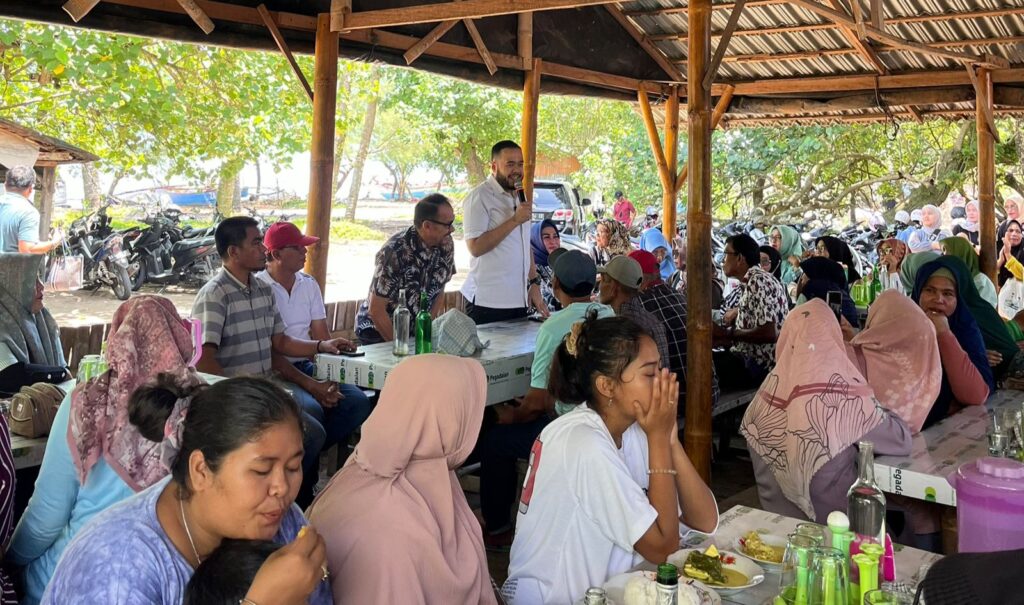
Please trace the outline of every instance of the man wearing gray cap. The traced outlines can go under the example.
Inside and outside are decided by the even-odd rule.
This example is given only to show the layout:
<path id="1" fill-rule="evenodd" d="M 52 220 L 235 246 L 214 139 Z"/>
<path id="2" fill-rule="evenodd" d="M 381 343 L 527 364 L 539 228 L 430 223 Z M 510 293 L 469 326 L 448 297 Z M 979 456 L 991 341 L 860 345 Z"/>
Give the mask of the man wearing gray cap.
<path id="1" fill-rule="evenodd" d="M 485 412 L 485 418 L 492 408 L 496 416 L 491 419 L 499 423 L 481 435 L 479 449 L 481 456 L 480 484 L 481 506 L 485 524 L 485 542 L 489 547 L 506 546 L 511 543 L 511 508 L 516 499 L 517 479 L 515 464 L 517 458 L 527 459 L 533 442 L 554 415 L 560 415 L 576 407 L 555 400 L 547 390 L 549 372 L 554 353 L 576 322 L 582 321 L 590 310 L 596 309 L 600 318 L 615 315 L 611 308 L 591 301 L 597 277 L 597 269 L 593 259 L 580 251 L 559 249 L 552 252 L 549 262 L 553 270 L 552 288 L 563 309 L 550 315 L 538 332 L 531 372 L 531 382 L 529 392 L 518 406 L 493 406 Z"/>
<path id="2" fill-rule="evenodd" d="M 598 271 L 602 276 L 599 293 L 600 302 L 611 307 L 618 316 L 626 317 L 636 322 L 649 333 L 657 345 L 663 367 L 669 367 L 669 349 L 665 326 L 661 319 L 646 310 L 637 298 L 644 278 L 642 267 L 636 260 L 627 256 L 616 256 Z"/>

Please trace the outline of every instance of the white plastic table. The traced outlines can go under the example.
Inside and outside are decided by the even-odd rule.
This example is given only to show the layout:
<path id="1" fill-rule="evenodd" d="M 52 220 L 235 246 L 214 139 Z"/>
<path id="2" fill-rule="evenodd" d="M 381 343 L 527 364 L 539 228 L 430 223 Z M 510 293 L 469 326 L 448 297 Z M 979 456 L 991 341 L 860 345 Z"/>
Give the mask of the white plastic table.
<path id="1" fill-rule="evenodd" d="M 525 320 L 499 322 L 478 326 L 478 336 L 482 342 L 490 341 L 490 345 L 473 357 L 479 361 L 484 368 L 488 378 L 487 406 L 525 395 L 529 389 L 530 375 L 537 334 L 541 323 Z M 392 354 L 392 343 L 388 342 L 359 347 L 366 354 L 362 357 L 322 354 L 315 356 L 316 378 L 350 384 L 363 388 L 380 390 L 390 372 L 407 357 L 399 357 Z"/>
<path id="2" fill-rule="evenodd" d="M 880 488 L 887 493 L 900 495 L 956 507 L 956 495 L 947 478 L 962 464 L 988 455 L 987 431 L 989 424 L 989 409 L 998 409 L 1005 406 L 1020 406 L 1024 399 L 1024 392 L 1004 389 L 993 394 L 985 406 L 970 406 L 914 436 L 911 454 L 907 457 L 887 456 L 876 457 L 874 466 L 875 478 Z"/>
<path id="3" fill-rule="evenodd" d="M 698 534 L 693 534 L 693 539 L 687 540 L 686 547 L 705 548 L 713 543 L 721 550 L 736 551 L 735 543 L 738 538 L 753 530 L 762 530 L 766 533 L 783 537 L 793 532 L 800 520 L 744 506 L 736 506 L 721 514 L 719 528 L 714 536 L 708 537 Z M 919 573 L 923 565 L 938 560 L 942 556 L 925 551 L 897 545 L 895 548 L 896 580 L 915 586 L 920 582 Z M 722 603 L 740 605 L 762 605 L 778 594 L 780 577 L 778 573 L 768 572 L 761 584 L 736 594 L 722 597 Z M 639 569 L 654 570 L 654 566 L 645 562 Z"/>

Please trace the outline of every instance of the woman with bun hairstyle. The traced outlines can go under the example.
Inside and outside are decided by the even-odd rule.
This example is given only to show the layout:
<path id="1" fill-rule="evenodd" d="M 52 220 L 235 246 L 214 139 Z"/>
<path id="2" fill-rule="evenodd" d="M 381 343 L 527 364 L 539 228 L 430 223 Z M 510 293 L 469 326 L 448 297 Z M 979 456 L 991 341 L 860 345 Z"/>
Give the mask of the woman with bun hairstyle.
<path id="1" fill-rule="evenodd" d="M 171 475 L 95 517 L 67 547 L 44 594 L 43 604 L 179 605 L 195 569 L 227 539 L 270 540 L 284 546 L 261 567 L 244 598 L 247 604 L 264 605 L 295 602 L 307 594 L 312 605 L 327 605 L 332 602 L 323 541 L 312 528 L 300 533 L 306 522 L 294 501 L 302 479 L 302 422 L 299 407 L 285 390 L 263 378 L 244 377 L 225 380 L 191 393 L 174 392 L 158 385 L 137 390 L 129 403 L 130 420 L 149 440 L 165 442 L 164 455 Z"/>
<path id="2" fill-rule="evenodd" d="M 558 401 L 583 404 L 549 424 L 535 442 L 519 508 L 516 536 L 511 549 L 509 576 L 501 592 L 509 605 L 572 604 L 591 586 L 600 586 L 610 577 L 629 570 L 644 559 L 659 564 L 680 547 L 680 525 L 710 534 L 717 527 L 718 509 L 712 492 L 703 482 L 678 441 L 676 418 L 678 387 L 675 376 L 659 364 L 660 357 L 653 339 L 631 320 L 619 317 L 599 319 L 592 313 L 575 325 L 555 353 L 548 389 Z"/>

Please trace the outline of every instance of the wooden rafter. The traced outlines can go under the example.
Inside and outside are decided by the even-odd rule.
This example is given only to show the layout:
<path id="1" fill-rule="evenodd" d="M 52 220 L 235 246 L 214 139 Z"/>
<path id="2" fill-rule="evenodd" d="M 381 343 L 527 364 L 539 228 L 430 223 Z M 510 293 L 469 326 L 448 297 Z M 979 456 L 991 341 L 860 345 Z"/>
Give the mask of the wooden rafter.
<path id="1" fill-rule="evenodd" d="M 883 0 L 870 0 L 869 12 L 871 25 L 878 29 L 883 29 L 885 25 L 884 9 Z"/>
<path id="2" fill-rule="evenodd" d="M 703 79 L 703 86 L 706 90 L 710 89 L 717 75 L 718 70 L 729 44 L 733 32 L 737 26 L 746 0 L 738 0 L 735 7 L 730 14 L 729 19 L 723 34 L 719 41 L 714 54 L 708 66 L 707 71 Z"/>
<path id="3" fill-rule="evenodd" d="M 685 82 L 685 76 L 669 59 L 662 50 L 655 45 L 623 12 L 617 4 L 608 4 L 605 8 L 611 15 L 623 28 L 665 72 L 672 81 Z"/>
<path id="4" fill-rule="evenodd" d="M 528 12 L 518 14 L 518 30 L 517 43 L 518 53 L 521 59 L 525 62 L 532 62 L 533 54 L 533 14 Z"/>
<path id="5" fill-rule="evenodd" d="M 453 2 L 446 2 L 376 10 L 352 12 L 344 19 L 343 31 L 362 29 L 382 28 L 454 19 L 479 18 L 500 15 L 610 4 L 617 0 L 461 0 Z"/>
<path id="6" fill-rule="evenodd" d="M 888 122 L 894 117 L 898 119 L 916 119 L 910 112 L 895 111 L 888 113 L 878 113 L 847 115 L 823 115 L 743 118 L 727 117 L 723 124 L 724 128 L 741 127 L 753 127 L 789 124 L 853 123 L 881 123 Z M 971 110 L 948 110 L 920 111 L 923 120 L 934 118 L 957 119 L 973 119 L 976 111 Z M 1001 115 L 1024 116 L 1024 108 L 1000 111 Z"/>
<path id="7" fill-rule="evenodd" d="M 473 41 L 475 46 L 489 73 L 493 75 L 497 72 L 497 68 L 489 50 L 486 46 L 473 20 L 471 19 L 464 19 L 463 22 Z"/>
<path id="8" fill-rule="evenodd" d="M 440 23 L 436 26 L 426 35 L 404 53 L 404 58 L 407 64 L 411 65 L 413 62 L 459 22 L 458 20 L 448 20 Z"/>
<path id="9" fill-rule="evenodd" d="M 304 73 L 298 64 L 285 39 L 274 21 L 272 16 L 264 4 L 257 5 L 257 10 L 266 25 L 279 49 L 285 56 L 297 78 L 309 97 L 310 101 L 313 101 L 313 91 Z"/>
<path id="10" fill-rule="evenodd" d="M 910 41 L 888 33 L 870 26 L 864 25 L 863 29 L 866 37 L 889 45 L 902 50 L 937 56 L 944 58 L 967 63 L 987 64 L 985 57 L 939 48 L 930 47 L 925 44 Z M 839 25 L 854 29 L 855 25 L 853 20 L 845 14 L 826 7 L 813 0 L 789 0 L 792 4 L 830 20 Z"/>
<path id="11" fill-rule="evenodd" d="M 649 9 L 641 9 L 625 11 L 626 14 L 631 17 L 651 17 L 672 14 L 682 14 L 687 13 L 689 7 L 665 7 L 667 8 Z M 747 7 L 753 7 L 770 6 L 788 3 L 790 0 L 749 0 L 745 3 Z M 728 2 L 713 5 L 711 9 L 715 11 L 724 10 L 734 10 L 736 2 Z"/>
<path id="12" fill-rule="evenodd" d="M 744 54 L 726 55 L 723 59 L 723 63 L 754 63 L 814 60 L 828 57 L 857 55 L 861 52 L 854 48 L 840 48 L 788 53 L 766 54 Z M 1024 43 L 1024 36 L 1015 36 L 1002 38 L 977 40 L 963 40 L 947 43 L 929 43 L 930 46 L 943 47 L 955 46 L 960 47 L 979 47 L 997 44 L 1019 44 Z M 903 52 L 899 49 L 881 47 L 873 50 L 878 53 Z M 686 61 L 680 61 L 678 65 L 685 65 Z"/>
<path id="13" fill-rule="evenodd" d="M 1002 9 L 993 9 L 961 12 L 938 15 L 920 15 L 892 18 L 885 21 L 886 26 L 922 23 L 933 23 L 1008 16 L 1024 15 L 1024 7 L 1013 7 Z M 762 28 L 739 29 L 732 33 L 733 37 L 740 37 L 799 33 L 837 29 L 838 25 L 831 22 L 821 23 L 782 25 L 776 27 Z M 685 44 L 687 37 L 686 33 L 666 33 L 648 36 L 652 41 L 675 40 Z M 719 37 L 723 35 L 724 31 L 712 32 L 712 37 Z M 751 6 L 753 2 L 748 2 L 747 7 Z"/>
<path id="14" fill-rule="evenodd" d="M 216 28 L 213 22 L 203 9 L 199 6 L 195 0 L 177 0 L 178 3 L 192 19 L 203 32 L 208 35 Z"/>
<path id="15" fill-rule="evenodd" d="M 860 11 L 859 0 L 851 0 L 851 4 L 855 9 L 855 28 L 839 25 L 840 30 L 849 43 L 855 48 L 864 60 L 879 74 L 886 75 L 890 72 L 872 47 L 866 41 L 866 31 Z M 840 0 L 829 0 L 838 13 L 846 15 L 845 9 Z"/>
<path id="16" fill-rule="evenodd" d="M 61 7 L 71 18 L 76 23 L 86 16 L 101 0 L 69 0 Z"/>
<path id="17" fill-rule="evenodd" d="M 215 28 L 214 23 L 199 4 L 194 0 L 176 0 L 177 4 L 185 14 L 189 15 L 205 34 L 210 34 Z M 68 13 L 72 20 L 77 23 L 82 19 L 98 4 L 100 0 L 68 0 L 61 8 Z"/>
<path id="18" fill-rule="evenodd" d="M 993 92 L 992 94 L 991 75 L 987 75 L 985 83 L 979 81 L 979 78 L 974 65 L 967 65 L 966 68 L 973 88 L 975 92 L 977 115 L 983 117 L 988 130 L 996 142 L 1000 142 L 1000 138 L 996 124 L 992 102 Z"/>
<path id="19" fill-rule="evenodd" d="M 640 81 L 637 93 L 638 103 L 657 167 L 659 177 L 664 191 L 674 190 L 674 182 L 669 172 L 661 137 L 658 132 L 645 83 Z"/>
<path id="20" fill-rule="evenodd" d="M 863 75 L 775 79 L 717 84 L 713 89 L 713 94 L 718 94 L 715 89 L 725 84 L 733 84 L 736 88 L 736 95 L 752 95 L 839 92 L 873 90 L 877 87 L 879 90 L 925 88 L 948 86 L 962 86 L 971 84 L 965 69 L 952 70 L 895 74 L 887 76 Z M 1017 83 L 1024 82 L 1024 68 L 1020 67 L 994 71 L 992 75 L 994 83 Z"/>

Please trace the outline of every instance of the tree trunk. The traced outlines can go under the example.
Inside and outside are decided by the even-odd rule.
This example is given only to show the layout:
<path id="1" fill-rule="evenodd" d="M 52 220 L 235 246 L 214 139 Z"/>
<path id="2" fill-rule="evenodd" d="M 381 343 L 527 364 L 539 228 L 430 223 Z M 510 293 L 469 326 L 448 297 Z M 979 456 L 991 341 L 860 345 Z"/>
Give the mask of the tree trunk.
<path id="1" fill-rule="evenodd" d="M 83 207 L 87 210 L 92 210 L 102 204 L 104 196 L 100 181 L 100 174 L 97 168 L 91 163 L 82 164 L 82 172 L 84 195 Z"/>
<path id="2" fill-rule="evenodd" d="M 114 178 L 107 192 L 107 196 L 113 196 L 119 183 L 126 175 L 124 172 L 120 172 L 115 173 Z"/>
<path id="3" fill-rule="evenodd" d="M 764 192 L 766 185 L 766 179 L 764 175 L 756 177 L 754 184 L 754 187 L 752 191 L 752 200 L 754 208 L 762 208 L 764 201 Z"/>
<path id="4" fill-rule="evenodd" d="M 940 205 L 944 202 L 952 189 L 951 176 L 962 175 L 967 167 L 967 159 L 964 152 L 965 143 L 974 123 L 967 120 L 962 126 L 954 147 L 942 153 L 934 168 L 930 181 L 914 189 L 908 199 L 908 207 L 916 209 L 928 204 Z"/>
<path id="5" fill-rule="evenodd" d="M 480 159 L 476 151 L 474 144 L 472 140 L 463 142 L 460 148 L 460 158 L 466 171 L 468 180 L 470 186 L 474 187 L 483 181 L 487 178 L 487 172 L 486 165 Z"/>
<path id="6" fill-rule="evenodd" d="M 233 215 L 237 208 L 236 203 L 239 193 L 237 179 L 241 169 L 240 163 L 232 160 L 224 163 L 221 168 L 218 175 L 218 184 L 216 200 L 217 211 L 224 217 L 228 217 Z"/>
<path id="7" fill-rule="evenodd" d="M 359 147 L 352 172 L 352 181 L 350 186 L 346 216 L 347 220 L 354 221 L 359 197 L 363 173 L 373 135 L 379 98 L 379 69 L 376 65 L 372 68 L 371 77 L 371 87 L 374 91 L 368 102 L 364 119 L 362 132 Z"/>
<path id="8" fill-rule="evenodd" d="M 250 192 L 251 195 L 255 195 L 259 199 L 261 189 L 261 185 L 262 179 L 260 163 L 258 158 L 255 163 L 256 177 L 256 187 L 254 192 Z"/>

